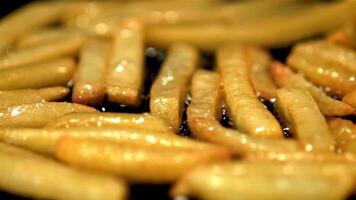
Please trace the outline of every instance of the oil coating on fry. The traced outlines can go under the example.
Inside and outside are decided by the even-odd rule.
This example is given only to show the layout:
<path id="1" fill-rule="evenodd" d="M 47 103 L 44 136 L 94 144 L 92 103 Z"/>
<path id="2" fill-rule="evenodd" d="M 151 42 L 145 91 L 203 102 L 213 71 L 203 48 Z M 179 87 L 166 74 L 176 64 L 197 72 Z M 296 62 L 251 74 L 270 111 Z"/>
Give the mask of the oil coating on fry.
<path id="1" fill-rule="evenodd" d="M 347 153 L 347 152 L 355 154 L 356 152 L 356 125 L 351 121 L 338 118 L 334 118 L 336 119 L 331 119 L 327 121 L 330 131 L 331 132 L 333 137 L 337 143 L 339 148 L 342 150 L 340 151 Z"/>

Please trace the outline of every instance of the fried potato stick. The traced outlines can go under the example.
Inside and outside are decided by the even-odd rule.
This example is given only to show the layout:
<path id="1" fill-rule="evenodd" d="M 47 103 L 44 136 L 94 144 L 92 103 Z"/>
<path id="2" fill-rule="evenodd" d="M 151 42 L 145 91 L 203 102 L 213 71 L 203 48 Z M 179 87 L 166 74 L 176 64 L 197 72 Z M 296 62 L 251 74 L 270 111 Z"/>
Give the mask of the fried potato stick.
<path id="1" fill-rule="evenodd" d="M 119 23 L 119 24 L 115 32 L 114 37 L 113 49 L 108 71 L 106 92 L 108 96 L 109 101 L 132 106 L 137 106 L 140 104 L 144 72 L 144 52 L 143 29 L 141 23 L 131 20 Z"/>
<path id="2" fill-rule="evenodd" d="M 342 102 L 344 102 L 350 105 L 355 108 L 356 108 L 356 89 L 348 93 L 342 98 Z"/>
<path id="3" fill-rule="evenodd" d="M 297 139 L 306 151 L 312 151 L 329 152 L 335 151 L 335 142 L 332 137 L 325 120 L 312 96 L 305 90 L 301 89 L 293 88 L 285 88 L 277 90 L 277 95 L 276 106 L 278 111 L 280 115 L 289 125 L 291 129 L 292 133 L 296 135 Z"/>
<path id="4" fill-rule="evenodd" d="M 339 148 L 344 152 L 354 153 L 355 155 L 356 151 L 356 127 L 353 123 L 352 121 L 336 118 L 335 119 L 331 119 L 327 121 L 330 131 L 331 132 L 333 137 L 337 143 Z"/>
<path id="5" fill-rule="evenodd" d="M 46 127 L 49 128 L 74 128 L 78 127 L 109 128 L 131 128 L 135 130 L 158 131 L 166 132 L 170 132 L 168 125 L 162 120 L 148 113 L 139 114 L 123 113 L 69 113 L 58 118 L 50 122 Z"/>
<path id="6" fill-rule="evenodd" d="M 126 199 L 127 187 L 123 181 L 110 176 L 84 172 L 74 169 L 50 159 L 47 158 L 16 147 L 0 143 L 0 160 L 1 164 L 0 169 L 0 186 L 1 190 L 21 195 L 38 199 L 60 199 L 73 200 L 77 199 L 94 200 L 98 199 L 117 200 L 122 200 Z"/>
<path id="7" fill-rule="evenodd" d="M 77 139 L 63 137 L 57 142 L 56 149 L 56 154 L 59 159 L 74 166 L 115 174 L 126 178 L 130 181 L 147 183 L 163 183 L 172 181 L 176 179 L 185 172 L 195 167 L 203 164 L 225 160 L 229 157 L 228 151 L 223 148 L 210 145 L 206 149 L 198 151 L 186 150 L 179 150 L 168 148 L 146 148 L 139 146 L 120 145 L 119 143 L 89 139 Z"/>
<path id="8" fill-rule="evenodd" d="M 174 131 L 177 131 L 181 123 L 183 114 L 184 100 L 187 92 L 187 88 L 191 77 L 195 69 L 198 68 L 199 60 L 199 53 L 195 48 L 187 44 L 174 44 L 170 49 L 167 57 L 160 71 L 151 88 L 150 95 L 151 95 L 150 104 L 150 110 L 152 114 L 163 119 L 165 121 L 171 126 Z"/>
<path id="9" fill-rule="evenodd" d="M 23 104 L 36 103 L 60 100 L 67 96 L 68 92 L 69 94 L 69 89 L 65 87 L 50 87 L 46 88 L 36 89 L 10 90 L 0 91 L 0 108 L 5 108 L 11 106 L 19 105 Z"/>
<path id="10" fill-rule="evenodd" d="M 249 72 L 251 63 L 247 55 L 247 47 L 230 45 L 231 46 L 224 46 L 217 51 L 217 64 L 222 78 L 223 88 L 225 99 L 227 105 L 233 121 L 238 130 L 256 136 L 276 138 L 283 138 L 282 130 L 278 122 L 272 114 L 264 107 L 262 103 L 258 100 L 251 82 L 251 77 Z"/>
<path id="11" fill-rule="evenodd" d="M 12 90 L 16 89 L 37 88 L 65 85 L 71 80 L 76 69 L 74 59 L 68 58 L 62 58 L 38 64 L 31 65 L 5 69 L 0 70 L 0 90 Z"/>
<path id="12" fill-rule="evenodd" d="M 58 117 L 68 113 L 75 112 L 98 112 L 94 108 L 88 107 L 83 105 L 71 103 L 55 102 L 44 102 L 42 103 L 24 104 L 16 106 L 10 106 L 6 108 L 0 108 L 0 127 L 43 127 L 49 122 Z"/>
<path id="13" fill-rule="evenodd" d="M 105 96 L 106 82 L 106 78 L 107 68 L 110 50 L 110 46 L 108 42 L 93 38 L 88 41 L 84 46 L 81 51 L 80 56 L 80 61 L 76 72 L 74 78 L 74 86 L 72 96 L 72 102 L 77 103 L 88 105 L 94 105 L 99 103 L 103 100 Z"/>
<path id="14" fill-rule="evenodd" d="M 276 83 L 279 87 L 292 87 L 304 89 L 308 91 L 312 95 L 318 106 L 322 114 L 327 117 L 332 116 L 344 116 L 351 115 L 355 114 L 355 109 L 349 105 L 341 101 L 336 100 L 328 96 L 324 91 L 307 80 L 300 74 L 297 74 L 293 72 L 286 66 L 278 62 L 273 62 L 270 66 L 271 75 Z"/>
<path id="15" fill-rule="evenodd" d="M 192 81 L 192 86 L 191 90 L 192 100 L 188 107 L 188 123 L 194 136 L 200 139 L 226 146 L 236 154 L 243 156 L 253 153 L 267 151 L 296 151 L 300 148 L 296 141 L 292 140 L 278 140 L 266 138 L 262 138 L 250 135 L 243 134 L 236 130 L 232 130 L 222 127 L 217 120 L 220 119 L 221 113 L 221 100 L 220 79 L 218 74 L 203 70 L 199 70 L 194 75 Z"/>

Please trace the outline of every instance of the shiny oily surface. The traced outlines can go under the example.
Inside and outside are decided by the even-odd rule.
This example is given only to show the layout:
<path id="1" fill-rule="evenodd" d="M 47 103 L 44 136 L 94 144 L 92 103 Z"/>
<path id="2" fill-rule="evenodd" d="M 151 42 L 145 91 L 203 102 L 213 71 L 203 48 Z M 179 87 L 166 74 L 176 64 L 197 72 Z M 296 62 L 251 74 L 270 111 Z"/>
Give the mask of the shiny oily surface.
<path id="1" fill-rule="evenodd" d="M 337 143 L 342 152 L 356 153 L 356 125 L 351 121 L 343 119 L 337 118 L 333 119 L 331 119 L 327 121 L 328 125 L 333 137 Z"/>

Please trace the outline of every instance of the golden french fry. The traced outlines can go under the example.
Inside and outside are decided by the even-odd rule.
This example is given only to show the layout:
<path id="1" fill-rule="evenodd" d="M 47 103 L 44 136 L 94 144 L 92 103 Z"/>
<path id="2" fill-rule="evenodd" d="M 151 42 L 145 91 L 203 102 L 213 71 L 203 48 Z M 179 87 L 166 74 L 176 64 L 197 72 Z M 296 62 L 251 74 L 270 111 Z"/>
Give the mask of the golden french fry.
<path id="1" fill-rule="evenodd" d="M 342 102 L 344 102 L 350 105 L 355 108 L 356 108 L 356 89 L 348 93 L 342 98 Z"/>
<path id="2" fill-rule="evenodd" d="M 179 180 L 174 187 L 172 191 L 173 196 L 186 195 L 196 197 L 200 199 L 207 200 L 219 199 L 223 200 L 242 199 L 333 199 L 345 199 L 350 195 L 353 185 L 353 179 L 350 177 L 351 173 L 347 168 L 340 167 L 333 170 L 326 170 L 318 164 L 314 163 L 305 164 L 301 163 L 295 163 L 289 164 L 270 162 L 265 163 L 257 162 L 246 163 L 237 161 L 233 162 L 199 167 L 190 172 Z"/>
<path id="3" fill-rule="evenodd" d="M 17 43 L 16 43 L 18 47 L 22 48 L 26 48 L 32 46 L 32 47 L 42 43 L 45 43 L 49 41 L 58 40 L 63 40 L 63 38 L 67 38 L 68 36 L 72 37 L 76 37 L 80 36 L 84 37 L 85 33 L 86 34 L 83 30 L 75 28 L 45 28 L 47 29 L 43 29 L 32 32 L 23 36 L 18 39 Z"/>
<path id="4" fill-rule="evenodd" d="M 1 20 L 0 25 L 0 54 L 4 52 L 6 48 L 10 45 L 19 37 L 39 28 L 54 22 L 58 20 L 62 11 L 62 5 L 52 2 L 38 2 L 36 3 L 32 3 L 12 13 Z"/>
<path id="5" fill-rule="evenodd" d="M 270 66 L 271 75 L 276 83 L 279 87 L 292 87 L 304 89 L 308 91 L 312 95 L 318 106 L 321 112 L 325 116 L 343 116 L 355 114 L 355 109 L 349 105 L 341 101 L 336 100 L 328 96 L 324 91 L 307 80 L 300 74 L 293 73 L 290 69 L 282 64 L 277 62 L 273 62 Z"/>
<path id="6" fill-rule="evenodd" d="M 295 134 L 298 140 L 303 147 L 304 150 L 309 151 L 314 151 L 329 152 L 335 150 L 335 142 L 332 137 L 325 120 L 312 96 L 306 90 L 294 88 L 286 88 L 277 90 L 277 109 L 282 118 L 288 123 L 291 129 L 293 134 Z"/>
<path id="7" fill-rule="evenodd" d="M 74 166 L 116 174 L 135 182 L 163 183 L 172 181 L 176 179 L 185 172 L 196 166 L 204 164 L 229 159 L 229 154 L 226 149 L 210 145 L 206 149 L 197 151 L 157 147 L 145 148 L 140 146 L 120 145 L 114 142 L 102 141 L 90 139 L 77 139 L 63 137 L 56 143 L 56 154 L 59 159 Z"/>
<path id="8" fill-rule="evenodd" d="M 266 138 L 262 138 L 250 135 L 246 135 L 241 133 L 236 130 L 230 130 L 221 126 L 217 120 L 220 119 L 221 113 L 221 102 L 220 79 L 218 74 L 203 70 L 199 70 L 194 75 L 192 81 L 192 86 L 191 90 L 192 100 L 188 107 L 188 122 L 193 134 L 195 137 L 225 146 L 232 150 L 236 154 L 244 156 L 251 153 L 267 151 L 295 151 L 300 147 L 295 140 L 278 140 Z"/>
<path id="9" fill-rule="evenodd" d="M 339 148 L 344 152 L 356 153 L 356 127 L 353 123 L 352 121 L 336 118 L 337 119 L 332 119 L 327 121 L 328 125 L 333 137 L 337 143 Z"/>
<path id="10" fill-rule="evenodd" d="M 346 23 L 341 29 L 334 32 L 329 35 L 328 34 L 327 40 L 335 43 L 350 47 L 355 48 L 356 48 L 356 39 L 354 36 L 356 33 L 356 21 L 354 21 L 352 22 Z"/>
<path id="11" fill-rule="evenodd" d="M 32 89 L 28 89 L 8 91 L 0 91 L 0 108 L 5 108 L 11 106 L 19 105 L 23 104 L 36 103 L 52 101 L 60 100 L 64 98 L 69 92 L 69 89 L 65 87 L 48 87 L 50 88 Z"/>
<path id="12" fill-rule="evenodd" d="M 178 130 L 182 120 L 184 101 L 190 79 L 194 71 L 198 67 L 199 57 L 198 49 L 186 44 L 174 44 L 170 49 L 167 57 L 160 71 L 151 88 L 150 95 L 150 110 L 152 114 L 163 119 L 166 123 L 170 125 L 174 131 Z"/>
<path id="13" fill-rule="evenodd" d="M 55 152 L 55 144 L 60 137 L 65 136 L 76 138 L 86 139 L 105 140 L 117 143 L 118 145 L 139 146 L 145 148 L 156 148 L 189 151 L 206 150 L 210 145 L 172 134 L 167 131 L 163 132 L 156 131 L 136 130 L 130 129 L 90 128 L 85 128 L 55 129 L 45 129 L 23 128 L 0 129 L 0 141 L 18 146 L 37 152 L 48 155 L 53 156 Z"/>
<path id="14" fill-rule="evenodd" d="M 144 72 L 144 53 L 143 30 L 142 25 L 136 21 L 128 20 L 119 24 L 115 33 L 111 61 L 110 59 L 107 81 L 107 86 L 106 90 L 109 101 L 128 105 L 132 106 L 136 106 L 140 104 Z"/>
<path id="15" fill-rule="evenodd" d="M 21 49 L 11 52 L 0 57 L 0 69 L 7 68 L 11 68 L 30 64 L 37 63 L 42 61 L 46 61 L 64 56 L 74 55 L 78 52 L 85 40 L 85 37 L 81 36 L 68 36 L 65 37 L 39 44 L 35 46 Z"/>
<path id="16" fill-rule="evenodd" d="M 309 80 L 317 85 L 324 87 L 331 92 L 342 96 L 350 92 L 356 88 L 356 75 L 349 70 L 343 67 L 338 63 L 324 58 L 318 55 L 313 55 L 309 49 L 303 48 L 303 44 L 294 47 L 292 53 L 288 56 L 287 61 L 288 65 L 294 70 L 302 72 Z"/>
<path id="17" fill-rule="evenodd" d="M 76 67 L 74 59 L 68 58 L 62 58 L 51 61 L 43 63 L 26 66 L 24 66 L 0 70 L 0 90 L 12 90 L 16 89 L 37 88 L 48 87 L 52 86 L 65 85 L 71 80 L 75 71 Z"/>
<path id="18" fill-rule="evenodd" d="M 41 103 L 25 104 L 16 106 L 12 106 L 5 108 L 0 108 L 0 127 L 43 127 L 49 122 L 58 117 L 68 113 L 75 112 L 98 112 L 94 108 L 88 107 L 83 105 L 71 103 L 47 102 Z"/>
<path id="19" fill-rule="evenodd" d="M 125 113 L 69 113 L 58 118 L 47 124 L 46 128 L 73 128 L 80 127 L 116 128 L 131 128 L 135 130 L 158 131 L 166 132 L 170 132 L 168 125 L 164 121 L 159 118 L 155 117 L 148 113 L 139 114 Z"/>
<path id="20" fill-rule="evenodd" d="M 127 193 L 127 186 L 123 181 L 110 176 L 84 172 L 66 166 L 51 159 L 38 155 L 32 153 L 28 151 L 8 145 L 0 143 L 0 160 L 1 164 L 0 169 L 0 188 L 1 190 L 37 199 L 81 199 L 94 200 L 99 199 L 118 200 L 122 200 L 126 199 Z"/>
<path id="21" fill-rule="evenodd" d="M 218 67 L 222 77 L 223 87 L 224 94 L 228 109 L 237 128 L 237 129 L 252 135 L 265 137 L 282 138 L 283 136 L 281 128 L 278 122 L 275 118 L 264 106 L 257 98 L 253 87 L 251 81 L 249 70 L 251 64 L 248 59 L 247 51 L 247 47 L 241 46 L 231 46 L 225 46 L 217 50 L 217 59 Z"/>
<path id="22" fill-rule="evenodd" d="M 268 47 L 277 47 L 286 46 L 294 42 L 304 38 L 324 33 L 338 27 L 342 24 L 355 16 L 353 12 L 356 8 L 356 2 L 350 1 L 348 2 L 340 2 L 320 5 L 288 17 L 280 17 L 276 19 L 270 19 L 258 20 L 254 23 L 242 24 L 232 22 L 228 23 L 221 23 L 213 22 L 164 25 L 154 26 L 147 29 L 146 37 L 148 44 L 162 48 L 166 48 L 172 43 L 177 41 L 189 43 L 206 50 L 211 50 L 215 49 L 223 44 L 230 43 L 246 43 L 260 45 Z"/>
<path id="23" fill-rule="evenodd" d="M 101 102 L 104 99 L 106 86 L 106 78 L 107 68 L 110 50 L 110 45 L 106 41 L 102 41 L 98 39 L 90 39 L 85 45 L 82 49 L 80 55 L 80 62 L 77 70 L 74 77 L 74 86 L 72 96 L 72 102 L 79 103 L 89 105 L 94 105 Z"/>

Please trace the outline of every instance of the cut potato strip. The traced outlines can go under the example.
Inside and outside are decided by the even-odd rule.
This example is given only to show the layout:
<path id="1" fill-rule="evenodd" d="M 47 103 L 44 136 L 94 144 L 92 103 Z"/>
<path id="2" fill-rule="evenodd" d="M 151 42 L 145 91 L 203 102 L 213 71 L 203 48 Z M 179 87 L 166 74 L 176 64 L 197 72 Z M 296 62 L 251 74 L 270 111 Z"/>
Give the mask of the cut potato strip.
<path id="1" fill-rule="evenodd" d="M 174 131 L 178 130 L 182 120 L 184 104 L 184 99 L 186 95 L 189 82 L 192 75 L 195 69 L 198 68 L 199 60 L 199 53 L 195 48 L 187 44 L 174 44 L 170 49 L 157 78 L 155 80 L 151 88 L 150 95 L 151 95 L 150 104 L 150 110 L 152 114 L 163 119 L 165 121 L 171 126 Z"/>
<path id="2" fill-rule="evenodd" d="M 117 200 L 122 200 L 126 199 L 127 193 L 127 187 L 124 182 L 116 178 L 109 176 L 83 172 L 66 166 L 53 160 L 32 153 L 25 150 L 8 145 L 0 143 L 0 160 L 1 164 L 0 169 L 0 188 L 1 190 L 37 199 L 73 199 L 79 199 L 94 200 L 98 199 Z"/>
<path id="3" fill-rule="evenodd" d="M 51 41 L 58 40 L 63 40 L 63 38 L 73 37 L 77 37 L 81 36 L 84 37 L 85 33 L 83 30 L 75 28 L 46 28 L 44 29 L 38 30 L 25 35 L 18 39 L 17 43 L 16 43 L 19 48 L 26 48 L 31 46 L 31 47 Z"/>
<path id="4" fill-rule="evenodd" d="M 55 144 L 60 137 L 65 136 L 76 138 L 102 140 L 110 141 L 122 145 L 135 146 L 145 148 L 170 149 L 175 150 L 192 151 L 205 150 L 212 145 L 171 134 L 167 131 L 164 132 L 154 131 L 139 130 L 123 128 L 119 129 L 99 128 L 85 127 L 87 128 L 54 129 L 45 129 L 23 128 L 0 129 L 0 141 L 18 146 L 40 153 L 53 156 L 55 152 Z"/>
<path id="5" fill-rule="evenodd" d="M 82 105 L 70 103 L 54 102 L 45 102 L 43 103 L 25 104 L 16 106 L 12 106 L 5 108 L 0 108 L 0 127 L 43 127 L 49 122 L 58 117 L 68 113 L 75 112 L 98 112 L 93 108 Z"/>
<path id="6" fill-rule="evenodd" d="M 88 105 L 94 105 L 100 103 L 104 99 L 106 86 L 106 78 L 107 68 L 110 50 L 110 47 L 108 42 L 93 38 L 88 41 L 82 49 L 80 55 L 80 62 L 77 70 L 74 77 L 74 86 L 72 96 L 72 102 L 77 103 Z"/>
<path id="7" fill-rule="evenodd" d="M 291 71 L 289 68 L 278 62 L 271 63 L 270 70 L 273 78 L 276 83 L 279 87 L 291 87 L 304 89 L 308 91 L 312 95 L 318 106 L 321 112 L 325 116 L 342 116 L 351 115 L 355 114 L 355 109 L 349 105 L 341 101 L 336 100 L 328 96 L 324 91 L 307 80 L 300 74 L 297 74 Z"/>
<path id="8" fill-rule="evenodd" d="M 301 89 L 293 88 L 286 88 L 277 90 L 277 98 L 276 102 L 278 111 L 281 116 L 289 125 L 293 134 L 295 134 L 298 140 L 303 147 L 304 150 L 309 151 L 331 152 L 335 150 L 335 142 L 332 137 L 325 120 L 312 96 L 305 90 Z"/>
<path id="9" fill-rule="evenodd" d="M 293 16 L 267 20 L 260 20 L 255 23 L 246 24 L 224 23 L 209 22 L 201 23 L 162 25 L 151 27 L 147 29 L 146 37 L 148 44 L 162 48 L 166 48 L 174 42 L 187 42 L 203 49 L 211 50 L 215 49 L 223 44 L 230 43 L 248 43 L 270 47 L 277 47 L 286 46 L 295 41 L 308 37 L 324 33 L 338 27 L 343 23 L 353 18 L 356 14 L 353 12 L 356 8 L 356 2 L 352 1 L 340 2 L 317 6 L 311 9 L 308 9 Z"/>
<path id="10" fill-rule="evenodd" d="M 356 89 L 348 93 L 343 97 L 342 101 L 350 105 L 355 108 L 356 108 Z"/>
<path id="11" fill-rule="evenodd" d="M 268 67 L 271 61 L 270 55 L 265 51 L 263 49 L 257 48 L 248 48 L 247 50 L 247 54 L 249 57 L 251 64 L 250 74 L 252 83 L 258 95 L 268 99 L 272 99 L 275 97 L 276 89 L 277 89 L 269 73 L 268 72 Z"/>
<path id="12" fill-rule="evenodd" d="M 155 148 L 146 148 L 138 146 L 120 145 L 114 142 L 102 141 L 90 139 L 77 139 L 64 137 L 57 142 L 56 149 L 56 154 L 59 159 L 74 166 L 116 174 L 135 182 L 152 183 L 163 183 L 175 180 L 182 174 L 196 166 L 204 164 L 228 159 L 230 154 L 224 149 L 219 147 L 211 146 L 204 150 L 200 151 L 182 150 Z"/>
<path id="13" fill-rule="evenodd" d="M 48 87 L 50 88 L 32 89 L 15 90 L 11 91 L 0 91 L 0 108 L 5 108 L 11 106 L 19 105 L 23 104 L 36 103 L 44 102 L 61 100 L 65 97 L 66 97 L 69 92 L 69 89 L 65 87 Z"/>
<path id="14" fill-rule="evenodd" d="M 17 67 L 13 68 L 5 69 L 0 70 L 0 90 L 12 90 L 16 89 L 37 88 L 48 87 L 53 86 L 66 85 L 72 78 L 75 71 L 76 67 L 74 60 L 70 58 L 63 58 L 54 60 L 43 63 L 33 65 Z"/>
<path id="15" fill-rule="evenodd" d="M 175 186 L 172 191 L 173 196 L 184 195 L 192 196 L 204 200 L 224 199 L 224 200 L 243 199 L 336 199 L 345 199 L 350 195 L 353 186 L 353 182 L 350 171 L 346 168 L 341 167 L 333 170 L 326 170 L 317 164 L 302 164 L 298 163 L 288 164 L 277 163 L 273 162 L 265 163 L 257 162 L 247 163 L 235 162 L 205 166 L 197 168 L 181 178 Z"/>
<path id="16" fill-rule="evenodd" d="M 346 46 L 351 47 L 355 49 L 356 47 L 356 38 L 354 37 L 356 33 L 356 21 L 354 21 L 346 24 L 340 29 L 342 30 L 338 30 L 328 35 L 327 40 L 332 42 Z"/>
<path id="17" fill-rule="evenodd" d="M 295 70 L 303 73 L 309 80 L 317 85 L 324 87 L 328 90 L 335 94 L 343 96 L 356 88 L 356 74 L 354 74 L 349 70 L 344 68 L 337 63 L 323 58 L 319 56 L 314 55 L 305 49 L 303 49 L 303 45 L 298 45 L 293 48 L 292 53 L 288 56 L 287 61 L 288 65 Z"/>
<path id="18" fill-rule="evenodd" d="M 356 153 L 356 125 L 354 125 L 352 121 L 341 119 L 335 118 L 337 119 L 332 119 L 327 121 L 328 125 L 333 137 L 337 143 L 339 148 L 344 152 Z"/>
<path id="19" fill-rule="evenodd" d="M 128 20 L 130 21 L 121 22 L 115 31 L 113 49 L 107 80 L 107 87 L 106 91 L 108 96 L 109 101 L 132 106 L 137 106 L 140 104 L 144 72 L 144 54 L 143 31 L 141 24 L 135 21 Z"/>
<path id="20" fill-rule="evenodd" d="M 135 130 L 157 131 L 170 132 L 168 125 L 162 120 L 147 113 L 140 114 L 118 113 L 70 113 L 58 118 L 49 123 L 46 127 L 51 128 L 74 128 L 78 127 L 116 128 L 131 128 Z"/>
<path id="21" fill-rule="evenodd" d="M 235 130 L 230 130 L 221 126 L 217 120 L 220 119 L 221 113 L 221 102 L 220 79 L 218 74 L 202 70 L 198 70 L 193 77 L 191 90 L 192 100 L 188 107 L 188 122 L 194 136 L 200 139 L 226 146 L 236 154 L 243 156 L 252 153 L 266 151 L 296 151 L 299 147 L 296 141 L 290 140 L 278 140 L 266 138 L 262 138 L 243 134 Z"/>
<path id="22" fill-rule="evenodd" d="M 62 38 L 46 42 L 46 43 L 39 44 L 35 46 L 21 49 L 11 52 L 0 57 L 0 69 L 7 68 L 11 68 L 31 64 L 49 60 L 64 56 L 69 56 L 74 55 L 78 52 L 85 40 L 85 37 L 79 36 L 72 37 L 68 36 Z"/>
<path id="23" fill-rule="evenodd" d="M 34 30 L 54 22 L 58 20 L 62 11 L 62 5 L 51 2 L 45 2 L 37 3 L 33 3 L 23 7 L 7 16 L 0 21 L 0 54 L 4 52 L 6 48 L 14 42 L 19 37 L 28 33 Z"/>
<path id="24" fill-rule="evenodd" d="M 217 50 L 217 59 L 218 67 L 222 77 L 224 96 L 233 121 L 238 130 L 256 136 L 276 138 L 283 138 L 282 130 L 278 122 L 272 114 L 266 109 L 262 103 L 258 100 L 251 82 L 250 73 L 249 73 L 251 62 L 247 54 L 247 47 L 241 46 L 225 46 Z"/>

